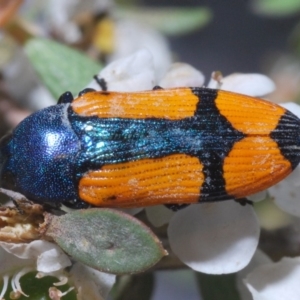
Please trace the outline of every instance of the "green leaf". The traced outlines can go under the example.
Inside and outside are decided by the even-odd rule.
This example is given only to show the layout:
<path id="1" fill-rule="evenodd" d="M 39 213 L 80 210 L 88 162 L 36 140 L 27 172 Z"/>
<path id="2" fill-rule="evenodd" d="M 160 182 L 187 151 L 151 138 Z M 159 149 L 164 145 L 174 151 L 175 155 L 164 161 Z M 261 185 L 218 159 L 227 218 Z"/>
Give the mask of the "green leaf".
<path id="1" fill-rule="evenodd" d="M 289 64 L 295 68 L 295 64 L 298 65 L 299 65 L 300 47 L 300 22 L 298 22 L 295 27 L 292 31 L 289 38 L 289 44 L 290 48 L 296 56 L 297 57 L 287 56 L 285 63 L 284 67 L 288 68 L 287 67 L 288 63 Z"/>
<path id="2" fill-rule="evenodd" d="M 241 299 L 237 290 L 236 285 L 236 278 L 235 274 L 217 275 L 212 275 L 200 273 L 195 273 L 200 290 L 203 300 L 219 299 L 226 300 L 239 300 Z"/>
<path id="3" fill-rule="evenodd" d="M 253 4 L 253 8 L 257 13 L 272 16 L 279 17 L 283 17 L 291 15 L 293 15 L 299 12 L 300 8 L 300 1 L 298 0 L 256 0 Z"/>
<path id="4" fill-rule="evenodd" d="M 81 90 L 91 81 L 93 76 L 99 72 L 102 66 L 98 63 L 92 60 L 84 54 L 67 46 L 58 43 L 51 40 L 36 38 L 29 40 L 25 46 L 25 51 L 28 56 L 30 61 L 40 77 L 42 81 L 57 100 L 63 92 L 70 91 L 76 95 Z"/>
<path id="5" fill-rule="evenodd" d="M 46 236 L 52 237 L 59 246 L 76 260 L 101 271 L 116 274 L 125 274 L 141 272 L 157 263 L 166 253 L 157 237 L 142 223 L 133 217 L 117 210 L 109 209 L 92 208 L 78 211 L 74 211 L 65 215 L 58 217 L 53 217 L 46 232 Z"/>
<path id="6" fill-rule="evenodd" d="M 165 34 L 171 35 L 175 35 L 184 34 L 203 27 L 211 20 L 212 16 L 211 11 L 207 8 L 203 7 L 183 8 L 169 7 L 171 8 L 147 8 L 145 7 L 140 9 L 138 8 L 128 8 L 124 7 L 116 11 L 116 15 L 119 17 L 126 18 L 131 20 L 135 20 L 139 22 L 145 22 L 149 24 L 153 27 Z"/>

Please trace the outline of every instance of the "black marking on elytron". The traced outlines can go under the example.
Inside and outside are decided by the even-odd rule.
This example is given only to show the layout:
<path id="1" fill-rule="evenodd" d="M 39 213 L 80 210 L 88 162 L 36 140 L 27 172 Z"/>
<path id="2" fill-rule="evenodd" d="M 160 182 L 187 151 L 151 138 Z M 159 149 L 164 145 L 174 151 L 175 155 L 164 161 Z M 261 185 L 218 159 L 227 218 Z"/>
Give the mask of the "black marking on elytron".
<path id="1" fill-rule="evenodd" d="M 224 160 L 231 150 L 234 144 L 244 138 L 245 136 L 241 131 L 236 130 L 226 118 L 225 116 L 221 115 L 216 105 L 215 101 L 218 95 L 218 91 L 211 89 L 195 88 L 191 90 L 199 99 L 195 115 L 195 123 L 198 124 L 197 129 L 206 133 L 204 140 L 204 146 L 197 151 L 197 156 L 203 165 L 204 182 L 200 190 L 200 201 L 216 201 L 230 199 L 234 196 L 227 194 L 225 186 L 226 184 L 223 174 L 223 166 Z M 204 122 L 200 121 L 204 118 Z"/>
<path id="2" fill-rule="evenodd" d="M 157 118 L 133 119 L 127 118 L 110 118 L 86 117 L 76 114 L 69 106 L 68 115 L 71 126 L 81 142 L 81 151 L 77 158 L 76 179 L 77 183 L 87 171 L 98 170 L 105 165 L 147 159 L 161 158 L 173 154 L 184 154 L 199 158 L 204 167 L 205 180 L 200 190 L 200 201 L 216 201 L 234 198 L 227 194 L 223 174 L 223 162 L 235 143 L 245 137 L 242 133 L 233 128 L 229 121 L 220 114 L 215 104 L 217 92 L 213 90 L 198 88 L 191 91 L 200 99 L 194 116 L 178 120 L 173 120 Z"/>
<path id="3" fill-rule="evenodd" d="M 71 103 L 74 99 L 74 98 L 71 92 L 69 91 L 68 91 L 64 93 L 59 97 L 57 104 L 66 104 Z"/>
<path id="4" fill-rule="evenodd" d="M 93 77 L 94 79 L 102 90 L 104 92 L 108 90 L 107 83 L 105 79 L 103 78 L 99 78 L 98 75 L 94 75 Z"/>
<path id="5" fill-rule="evenodd" d="M 298 146 L 300 141 L 300 122 L 299 118 L 287 110 L 281 117 L 275 129 L 270 133 L 270 137 L 277 143 L 281 153 L 291 164 L 292 169 L 296 168 L 300 161 L 300 146 Z"/>
<path id="6" fill-rule="evenodd" d="M 93 92 L 97 91 L 95 89 L 91 88 L 86 88 L 82 90 L 81 90 L 78 95 L 79 97 L 87 93 Z"/>

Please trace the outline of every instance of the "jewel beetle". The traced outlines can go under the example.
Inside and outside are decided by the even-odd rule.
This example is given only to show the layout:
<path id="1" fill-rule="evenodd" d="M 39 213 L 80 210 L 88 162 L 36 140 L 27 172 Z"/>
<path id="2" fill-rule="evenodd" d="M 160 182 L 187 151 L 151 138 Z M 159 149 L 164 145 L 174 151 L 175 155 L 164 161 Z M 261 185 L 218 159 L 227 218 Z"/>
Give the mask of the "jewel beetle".
<path id="1" fill-rule="evenodd" d="M 68 92 L 61 97 L 58 104 L 39 111 L 28 117 L 19 124 L 12 134 L 3 138 L 0 144 L 0 185 L 5 188 L 20 192 L 32 201 L 55 206 L 62 204 L 75 208 L 82 208 L 90 205 L 102 207 L 134 207 L 161 204 L 182 204 L 243 198 L 274 185 L 288 175 L 300 162 L 300 120 L 295 115 L 283 108 L 267 101 L 225 91 L 205 88 L 185 88 L 165 89 L 157 88 L 153 90 L 133 93 L 101 92 L 89 89 L 82 91 L 76 99 Z"/>

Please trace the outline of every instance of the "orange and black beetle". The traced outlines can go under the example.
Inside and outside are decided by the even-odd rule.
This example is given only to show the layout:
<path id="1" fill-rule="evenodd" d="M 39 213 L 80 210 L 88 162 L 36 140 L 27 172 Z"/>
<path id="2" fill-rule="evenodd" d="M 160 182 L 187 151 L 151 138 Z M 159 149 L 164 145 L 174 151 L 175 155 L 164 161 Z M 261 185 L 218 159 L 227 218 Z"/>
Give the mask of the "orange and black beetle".
<path id="1" fill-rule="evenodd" d="M 294 115 L 278 105 L 259 99 L 224 91 L 205 88 L 174 88 L 132 93 L 100 92 L 85 89 L 75 100 L 70 93 L 64 94 L 57 105 L 42 110 L 33 114 L 20 123 L 11 135 L 3 139 L 0 146 L 1 186 L 21 193 L 33 201 L 55 205 L 63 204 L 77 208 L 84 207 L 88 205 L 110 207 L 131 207 L 161 204 L 181 204 L 242 198 L 270 187 L 284 178 L 297 166 L 300 160 L 300 120 Z"/>

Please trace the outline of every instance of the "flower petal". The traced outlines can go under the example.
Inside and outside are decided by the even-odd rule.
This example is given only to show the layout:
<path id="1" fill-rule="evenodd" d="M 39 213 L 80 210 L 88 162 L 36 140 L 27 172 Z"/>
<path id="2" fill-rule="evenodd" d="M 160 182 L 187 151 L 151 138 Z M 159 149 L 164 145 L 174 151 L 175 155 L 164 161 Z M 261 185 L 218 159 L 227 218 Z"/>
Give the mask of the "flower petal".
<path id="1" fill-rule="evenodd" d="M 77 262 L 75 263 L 70 272 L 71 277 L 77 289 L 78 293 L 79 299 L 100 300 L 106 299 L 110 290 L 115 282 L 116 275 L 108 274 L 96 270 Z"/>
<path id="2" fill-rule="evenodd" d="M 247 286 L 252 294 L 254 300 L 283 300 L 281 299 L 297 300 L 299 299 L 300 291 L 299 279 L 300 277 L 300 263 L 299 258 L 283 258 L 282 260 L 276 263 L 263 264 L 255 269 L 249 274 L 245 280 Z"/>
<path id="3" fill-rule="evenodd" d="M 1 247 L 5 249 L 8 252 L 16 256 L 17 257 L 24 259 L 34 259 L 39 255 L 44 252 L 58 246 L 52 243 L 45 241 L 40 240 L 36 240 L 29 243 L 22 243 L 18 244 L 2 242 L 0 243 Z"/>
<path id="4" fill-rule="evenodd" d="M 57 271 L 65 268 L 71 265 L 71 262 L 67 255 L 60 249 L 60 248 L 56 247 L 54 248 L 49 250 L 42 253 L 38 256 L 37 263 L 37 270 L 44 273 L 49 273 Z"/>
<path id="5" fill-rule="evenodd" d="M 207 86 L 210 88 L 218 88 L 229 91 L 243 94 L 255 97 L 261 97 L 266 95 L 274 91 L 275 85 L 271 79 L 264 75 L 260 74 L 245 74 L 235 73 L 221 79 L 221 81 L 219 82 L 212 78 Z"/>
<path id="6" fill-rule="evenodd" d="M 113 1 L 109 0 L 103 0 L 99 1 L 95 0 L 87 0 L 83 1 L 73 0 L 51 0 L 46 2 L 46 7 L 41 11 L 46 14 L 44 15 L 45 23 L 45 27 L 52 32 L 54 31 L 56 36 L 58 36 L 62 39 L 68 43 L 75 43 L 80 39 L 82 34 L 78 25 L 74 21 L 76 15 L 83 12 L 87 14 L 92 13 L 99 14 L 106 11 L 113 5 Z M 40 2 L 38 5 L 41 6 Z M 32 6 L 35 4 L 31 4 Z"/>
<path id="7" fill-rule="evenodd" d="M 236 278 L 236 285 L 242 300 L 253 300 L 251 294 L 246 286 L 244 282 L 244 278 L 257 267 L 263 264 L 271 263 L 272 261 L 264 252 L 259 249 L 257 249 L 253 257 L 248 265 L 243 269 L 239 272 L 237 273 Z"/>
<path id="8" fill-rule="evenodd" d="M 148 207 L 145 209 L 148 220 L 156 227 L 159 227 L 168 223 L 175 213 L 170 209 L 162 205 L 156 205 L 158 206 Z"/>
<path id="9" fill-rule="evenodd" d="M 251 195 L 247 197 L 247 199 L 253 202 L 258 202 L 263 200 L 266 199 L 267 195 L 267 191 L 265 190 L 260 192 L 259 192 Z"/>
<path id="10" fill-rule="evenodd" d="M 120 209 L 120 208 L 117 210 L 121 211 L 125 212 L 125 213 L 133 216 L 141 212 L 144 208 L 142 207 L 139 207 L 135 208 L 124 208 Z"/>
<path id="11" fill-rule="evenodd" d="M 300 202 L 298 196 L 300 192 L 300 166 L 298 166 L 289 176 L 268 190 L 270 195 L 274 197 L 275 203 L 279 208 L 288 213 L 295 216 L 300 216 Z"/>
<path id="12" fill-rule="evenodd" d="M 16 244 L 0 242 L 1 247 L 16 257 L 22 259 L 26 260 L 31 260 L 33 264 L 37 263 L 37 270 L 46 273 L 50 273 L 64 268 L 71 265 L 71 262 L 67 255 L 56 245 L 52 243 L 45 241 L 38 240 L 32 242 L 28 244 Z"/>
<path id="13" fill-rule="evenodd" d="M 258 221 L 253 209 L 250 205 L 244 206 L 239 205 L 233 201 L 224 201 L 224 202 L 204 204 L 192 205 L 176 213 L 170 222 L 168 232 L 171 248 L 182 261 L 194 270 L 210 274 L 222 274 L 235 272 L 243 268 L 248 264 L 254 253 L 258 243 L 259 231 L 259 226 Z"/>
<path id="14" fill-rule="evenodd" d="M 183 87 L 199 87 L 203 85 L 204 83 L 205 78 L 203 74 L 199 71 L 190 65 L 189 64 L 181 63 L 173 63 L 168 71 L 164 76 L 158 84 L 164 88 Z"/>
<path id="15" fill-rule="evenodd" d="M 0 245 L 0 262 L 1 268 L 0 273 L 3 274 L 8 273 L 13 270 L 27 266 L 34 265 L 35 262 L 33 260 L 29 259 L 21 259 L 8 252 L 1 247 L 2 243 Z"/>
<path id="16" fill-rule="evenodd" d="M 109 58 L 110 61 L 114 61 L 121 58 L 126 57 L 130 55 L 138 50 L 143 48 L 148 50 L 152 54 L 155 73 L 155 77 L 159 79 L 165 74 L 169 67 L 172 61 L 172 55 L 167 41 L 165 37 L 157 31 L 143 23 L 138 22 L 130 20 L 120 19 L 115 22 L 115 42 L 116 46 L 113 53 Z"/>
<path id="17" fill-rule="evenodd" d="M 125 58 L 117 60 L 111 63 L 100 72 L 98 76 L 105 79 L 109 91 L 120 91 L 124 92 L 135 91 L 151 90 L 155 84 L 155 76 L 154 72 L 153 59 L 151 54 L 147 49 L 143 49 Z M 93 88 L 99 91 L 99 86 L 94 80 L 86 87 Z"/>

